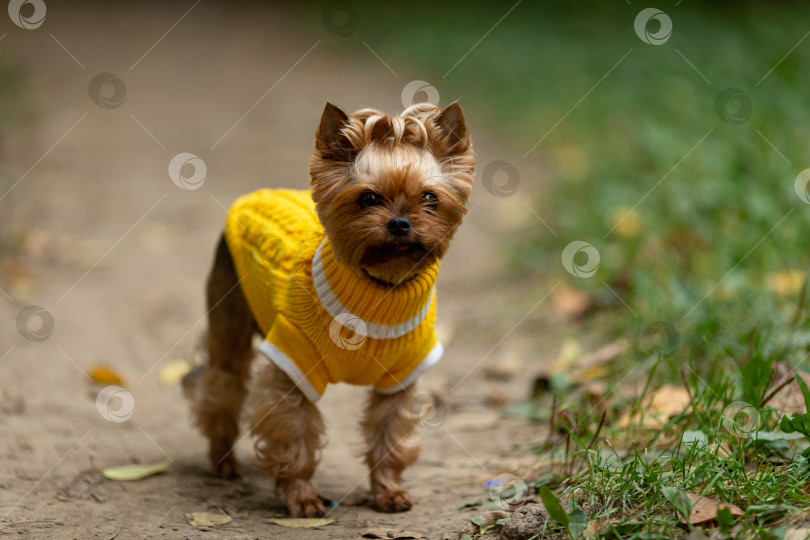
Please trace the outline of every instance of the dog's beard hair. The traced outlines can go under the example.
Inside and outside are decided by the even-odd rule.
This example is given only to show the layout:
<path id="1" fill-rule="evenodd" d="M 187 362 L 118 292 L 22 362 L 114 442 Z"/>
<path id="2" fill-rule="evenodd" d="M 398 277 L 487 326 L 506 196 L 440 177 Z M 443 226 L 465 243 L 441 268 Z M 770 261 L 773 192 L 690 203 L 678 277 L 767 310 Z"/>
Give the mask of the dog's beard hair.
<path id="1" fill-rule="evenodd" d="M 316 137 L 315 152 L 309 164 L 316 210 L 339 261 L 389 283 L 399 283 L 411 277 L 443 256 L 465 212 L 473 182 L 474 159 L 471 142 L 459 112 L 448 121 L 439 110 L 428 103 L 409 108 L 400 116 L 387 117 L 372 109 L 364 109 L 344 118 L 339 130 L 325 128 L 324 119 Z M 395 258 L 385 264 L 363 265 L 364 258 L 372 251 L 394 243 L 386 225 L 393 217 L 408 217 L 413 230 L 401 241 L 421 246 L 424 256 Z M 357 202 L 366 190 L 382 195 L 384 204 L 363 209 Z M 433 210 L 426 210 L 422 195 L 430 191 L 438 197 L 438 206 Z"/>

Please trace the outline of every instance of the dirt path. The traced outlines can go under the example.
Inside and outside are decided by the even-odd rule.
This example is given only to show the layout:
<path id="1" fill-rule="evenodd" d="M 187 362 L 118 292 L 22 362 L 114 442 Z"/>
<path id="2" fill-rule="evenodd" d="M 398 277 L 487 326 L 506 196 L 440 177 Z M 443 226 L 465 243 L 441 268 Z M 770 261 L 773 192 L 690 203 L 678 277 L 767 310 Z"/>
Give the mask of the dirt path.
<path id="1" fill-rule="evenodd" d="M 535 427 L 501 419 L 487 401 L 492 397 L 524 398 L 535 365 L 526 365 L 510 383 L 486 379 L 483 367 L 521 354 L 521 332 L 540 323 L 537 311 L 522 320 L 519 331 L 510 332 L 527 308 L 508 305 L 495 283 L 497 246 L 509 236 L 498 224 L 511 201 L 495 198 L 479 185 L 473 198 L 473 209 L 445 263 L 440 278 L 440 318 L 447 348 L 445 359 L 424 378 L 424 386 L 441 395 L 448 409 L 423 430 L 424 456 L 404 480 L 418 502 L 412 513 L 384 515 L 363 506 L 338 506 L 331 514 L 336 524 L 306 533 L 266 523 L 285 512 L 268 479 L 249 466 L 242 482 L 218 481 L 207 477 L 204 440 L 191 428 L 179 388 L 159 385 L 160 363 L 188 354 L 203 327 L 202 285 L 226 207 L 239 194 L 265 186 L 307 187 L 306 165 L 315 126 L 326 99 L 351 110 L 368 104 L 391 112 L 401 109 L 400 94 L 406 82 L 426 76 L 396 65 L 397 78 L 357 42 L 356 56 L 340 56 L 335 46 L 339 39 L 326 31 L 314 38 L 296 35 L 282 17 L 253 5 L 249 14 L 217 4 L 189 7 L 152 4 L 148 9 L 129 2 L 65 11 L 49 2 L 45 25 L 35 30 L 21 30 L 2 17 L 0 54 L 26 68 L 25 105 L 32 113 L 6 133 L 0 189 L 3 237 L 20 243 L 20 258 L 1 261 L 0 328 L 0 536 L 35 538 L 251 538 L 356 538 L 369 526 L 422 531 L 431 538 L 454 537 L 471 513 L 452 509 L 458 502 L 485 495 L 483 482 L 527 459 L 522 450 L 545 436 Z M 322 496 L 347 502 L 362 500 L 368 479 L 359 459 L 360 437 L 356 424 L 363 388 L 332 386 L 323 401 L 330 438 L 315 484 Z M 95 407 L 100 387 L 87 381 L 86 368 L 106 362 L 127 376 L 135 410 L 128 421 L 108 422 Z M 91 455 L 99 465 L 174 460 L 166 474 L 135 483 L 102 482 L 88 468 Z M 166 174 L 170 159 L 180 152 L 192 152 L 204 160 L 208 174 L 199 190 L 182 190 Z M 53 333 L 41 342 L 24 339 L 15 321 L 24 305 L 41 305 L 53 318 Z M 117 95 L 106 95 L 109 110 L 95 104 L 88 92 L 89 81 L 102 72 L 114 73 L 126 86 L 120 107 Z M 481 164 L 510 156 L 490 144 L 474 110 L 467 109 Z M 213 531 L 192 527 L 184 515 L 196 511 L 227 512 L 234 521 Z M 521 301 L 531 308 L 543 294 L 528 290 Z M 246 463 L 251 453 L 250 440 L 241 443 L 237 452 Z"/>

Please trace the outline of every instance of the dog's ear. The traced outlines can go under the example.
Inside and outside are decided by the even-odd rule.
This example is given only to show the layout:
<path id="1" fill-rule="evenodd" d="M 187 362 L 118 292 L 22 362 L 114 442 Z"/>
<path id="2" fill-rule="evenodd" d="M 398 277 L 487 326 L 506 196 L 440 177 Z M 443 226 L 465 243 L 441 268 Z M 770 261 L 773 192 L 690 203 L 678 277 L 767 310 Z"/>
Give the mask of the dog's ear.
<path id="1" fill-rule="evenodd" d="M 469 134 L 466 125 L 463 113 L 458 101 L 455 101 L 449 105 L 436 117 L 435 122 L 444 135 L 448 137 L 448 147 L 452 148 L 460 146 L 457 150 L 464 151 L 469 144 Z"/>
<path id="2" fill-rule="evenodd" d="M 327 101 L 315 139 L 315 146 L 323 158 L 328 159 L 333 159 L 344 158 L 349 147 L 348 140 L 341 134 L 341 130 L 349 120 L 347 115 L 343 110 Z"/>

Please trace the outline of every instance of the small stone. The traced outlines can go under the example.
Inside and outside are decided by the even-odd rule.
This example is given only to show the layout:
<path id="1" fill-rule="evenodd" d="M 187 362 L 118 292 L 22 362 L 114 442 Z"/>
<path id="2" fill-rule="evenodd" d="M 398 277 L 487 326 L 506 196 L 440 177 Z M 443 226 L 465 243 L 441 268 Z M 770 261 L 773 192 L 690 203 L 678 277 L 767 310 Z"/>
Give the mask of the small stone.
<path id="1" fill-rule="evenodd" d="M 500 538 L 502 540 L 528 540 L 539 535 L 549 516 L 543 505 L 530 503 L 521 507 L 514 512 L 508 522 L 504 523 Z"/>

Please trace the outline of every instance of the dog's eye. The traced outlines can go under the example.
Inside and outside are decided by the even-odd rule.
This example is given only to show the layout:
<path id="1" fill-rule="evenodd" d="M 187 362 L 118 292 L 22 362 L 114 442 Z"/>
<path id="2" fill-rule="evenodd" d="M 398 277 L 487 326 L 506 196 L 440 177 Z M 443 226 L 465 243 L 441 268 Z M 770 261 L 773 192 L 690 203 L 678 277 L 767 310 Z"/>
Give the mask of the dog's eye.
<path id="1" fill-rule="evenodd" d="M 435 210 L 438 205 L 438 198 L 433 192 L 427 192 L 422 195 L 422 200 L 427 208 L 431 210 Z"/>
<path id="2" fill-rule="evenodd" d="M 364 209 L 369 207 L 378 205 L 382 203 L 381 199 L 375 192 L 367 191 L 360 195 L 359 201 L 359 205 Z"/>

